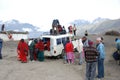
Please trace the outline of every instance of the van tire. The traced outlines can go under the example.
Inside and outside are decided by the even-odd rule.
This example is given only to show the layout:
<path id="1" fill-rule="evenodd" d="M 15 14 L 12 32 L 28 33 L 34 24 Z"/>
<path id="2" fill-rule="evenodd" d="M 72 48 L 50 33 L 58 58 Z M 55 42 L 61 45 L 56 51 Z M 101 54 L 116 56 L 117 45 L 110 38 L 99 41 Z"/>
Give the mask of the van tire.
<path id="1" fill-rule="evenodd" d="M 60 58 L 64 58 L 63 57 L 65 53 L 63 48 L 62 51 L 60 55 Z"/>

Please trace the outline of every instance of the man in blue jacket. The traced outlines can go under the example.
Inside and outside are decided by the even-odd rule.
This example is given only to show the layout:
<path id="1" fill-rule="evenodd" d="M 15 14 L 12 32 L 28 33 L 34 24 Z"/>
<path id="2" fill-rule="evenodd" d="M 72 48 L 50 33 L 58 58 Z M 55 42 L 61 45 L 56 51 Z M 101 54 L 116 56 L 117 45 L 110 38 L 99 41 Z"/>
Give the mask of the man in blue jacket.
<path id="1" fill-rule="evenodd" d="M 2 48 L 3 41 L 0 37 L 0 59 L 2 59 L 2 52 L 1 54 Z"/>
<path id="2" fill-rule="evenodd" d="M 104 66 L 105 52 L 105 48 L 103 43 L 102 42 L 101 38 L 100 37 L 96 39 L 97 45 L 97 51 L 99 52 L 98 63 L 98 75 L 97 76 L 98 80 L 102 80 L 100 79 L 104 78 Z"/>
<path id="3" fill-rule="evenodd" d="M 115 40 L 116 44 L 116 48 L 119 52 L 120 50 L 120 39 L 116 38 Z"/>

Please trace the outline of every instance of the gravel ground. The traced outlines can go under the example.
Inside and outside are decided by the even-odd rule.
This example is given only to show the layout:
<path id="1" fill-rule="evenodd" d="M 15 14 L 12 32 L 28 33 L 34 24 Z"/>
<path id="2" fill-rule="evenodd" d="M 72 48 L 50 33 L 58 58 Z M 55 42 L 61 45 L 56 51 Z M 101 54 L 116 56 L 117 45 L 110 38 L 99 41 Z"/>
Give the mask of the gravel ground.
<path id="1" fill-rule="evenodd" d="M 0 80 L 85 80 L 85 61 L 83 65 L 78 65 L 78 59 L 75 60 L 75 64 L 64 64 L 62 59 L 45 59 L 45 61 L 43 62 L 36 61 L 34 62 L 22 63 L 18 61 L 17 62 L 16 54 L 17 56 L 16 50 L 17 46 L 17 42 L 13 41 L 6 41 L 8 42 L 4 42 L 2 53 L 3 53 L 3 60 L 0 60 Z M 104 80 L 120 80 L 120 67 L 112 57 L 112 54 L 115 50 L 114 45 L 115 47 L 114 39 L 117 37 L 107 36 L 102 36 L 104 37 L 104 41 L 106 49 L 105 69 L 105 76 Z M 93 35 L 95 36 L 89 36 L 88 38 L 94 41 L 97 36 Z M 78 55 L 78 53 L 75 54 Z"/>

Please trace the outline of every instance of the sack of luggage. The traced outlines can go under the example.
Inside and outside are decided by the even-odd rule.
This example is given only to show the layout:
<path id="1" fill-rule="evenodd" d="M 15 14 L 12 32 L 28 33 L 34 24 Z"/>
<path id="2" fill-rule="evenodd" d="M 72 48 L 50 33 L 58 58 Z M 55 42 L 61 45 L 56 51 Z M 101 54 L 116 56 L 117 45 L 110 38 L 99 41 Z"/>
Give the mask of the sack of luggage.
<path id="1" fill-rule="evenodd" d="M 119 51 L 115 51 L 112 56 L 114 56 L 112 57 L 116 60 L 120 60 L 120 55 Z"/>

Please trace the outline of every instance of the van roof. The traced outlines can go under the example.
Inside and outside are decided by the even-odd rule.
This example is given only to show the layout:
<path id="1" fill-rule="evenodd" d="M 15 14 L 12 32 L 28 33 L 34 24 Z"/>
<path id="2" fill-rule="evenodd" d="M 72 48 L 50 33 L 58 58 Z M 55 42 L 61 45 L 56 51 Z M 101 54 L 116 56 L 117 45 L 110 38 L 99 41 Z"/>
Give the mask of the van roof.
<path id="1" fill-rule="evenodd" d="M 47 38 L 57 38 L 68 37 L 72 37 L 74 35 L 72 34 L 63 34 L 61 35 L 42 35 L 41 38 L 44 38 L 42 37 Z"/>

